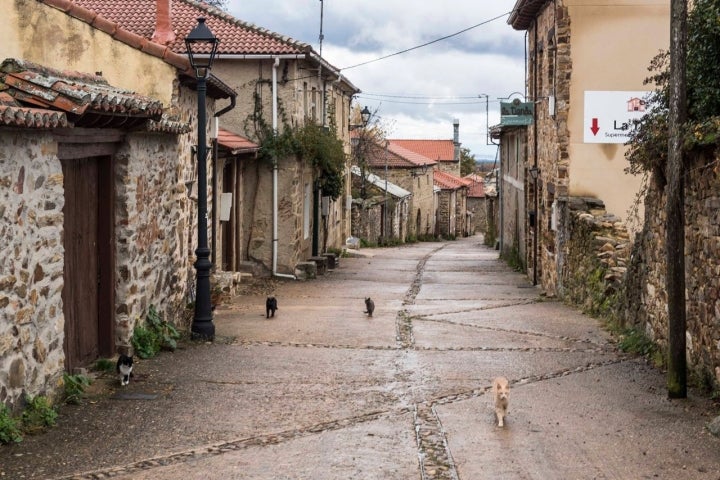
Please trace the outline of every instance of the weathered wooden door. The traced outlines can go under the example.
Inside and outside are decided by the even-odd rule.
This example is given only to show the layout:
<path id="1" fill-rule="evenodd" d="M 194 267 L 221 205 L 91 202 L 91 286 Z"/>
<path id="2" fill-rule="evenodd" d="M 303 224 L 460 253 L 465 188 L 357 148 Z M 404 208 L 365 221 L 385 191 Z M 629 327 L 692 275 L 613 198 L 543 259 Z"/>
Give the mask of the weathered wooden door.
<path id="1" fill-rule="evenodd" d="M 64 232 L 65 262 L 63 296 L 65 323 L 65 338 L 66 370 L 86 365 L 103 355 L 112 355 L 112 298 L 110 282 L 112 278 L 112 204 L 111 159 L 106 156 L 65 160 L 62 161 L 65 193 L 64 218 Z"/>

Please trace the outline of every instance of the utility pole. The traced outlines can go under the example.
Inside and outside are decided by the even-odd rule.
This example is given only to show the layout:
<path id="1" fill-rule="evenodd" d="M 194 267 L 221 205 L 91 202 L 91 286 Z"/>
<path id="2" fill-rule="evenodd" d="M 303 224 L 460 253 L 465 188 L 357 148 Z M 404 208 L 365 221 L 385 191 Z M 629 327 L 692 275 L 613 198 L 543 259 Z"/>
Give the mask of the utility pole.
<path id="1" fill-rule="evenodd" d="M 669 111 L 669 131 L 666 200 L 666 266 L 666 287 L 668 298 L 668 372 L 667 377 L 668 397 L 673 398 L 687 398 L 685 276 L 684 257 L 684 173 L 682 143 L 682 128 L 687 121 L 686 82 L 687 27 L 687 0 L 671 0 Z"/>

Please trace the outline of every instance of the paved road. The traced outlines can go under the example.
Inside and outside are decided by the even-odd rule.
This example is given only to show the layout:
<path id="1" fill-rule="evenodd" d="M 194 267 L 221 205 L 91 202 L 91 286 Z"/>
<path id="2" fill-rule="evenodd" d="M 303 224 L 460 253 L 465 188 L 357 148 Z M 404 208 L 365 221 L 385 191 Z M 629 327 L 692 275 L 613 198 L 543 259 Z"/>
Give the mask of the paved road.
<path id="1" fill-rule="evenodd" d="M 264 293 L 242 295 L 216 312 L 217 342 L 189 347 L 137 365 L 138 377 L 126 388 L 112 391 L 81 407 L 64 407 L 59 427 L 12 447 L 0 447 L 0 478 L 79 479 L 315 479 L 504 479 L 720 479 L 720 442 L 704 428 L 718 410 L 706 399 L 691 393 L 689 400 L 669 401 L 665 395 L 664 376 L 641 360 L 619 354 L 597 322 L 555 301 L 543 300 L 525 279 L 497 261 L 497 252 L 484 247 L 477 236 L 456 241 L 366 251 L 369 256 L 342 259 L 338 268 L 323 278 L 307 282 L 276 282 L 272 289 L 280 302 L 276 318 L 264 319 Z M 505 429 L 495 426 L 489 391 L 492 377 L 504 374 L 511 382 L 510 410 Z M 363 298 L 371 295 L 377 307 L 373 318 L 365 317 Z"/>

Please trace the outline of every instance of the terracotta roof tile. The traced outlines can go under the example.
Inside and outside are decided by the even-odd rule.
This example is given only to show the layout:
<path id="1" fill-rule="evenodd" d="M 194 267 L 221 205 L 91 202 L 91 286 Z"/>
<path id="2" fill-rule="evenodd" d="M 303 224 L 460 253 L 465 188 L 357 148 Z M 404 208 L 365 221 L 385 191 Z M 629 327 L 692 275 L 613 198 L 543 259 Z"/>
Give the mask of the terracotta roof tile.
<path id="1" fill-rule="evenodd" d="M 436 164 L 436 162 L 423 156 L 389 143 L 387 151 L 384 147 L 376 144 L 367 149 L 367 159 L 368 165 L 374 168 L 380 168 L 385 166 L 386 160 L 389 168 L 416 168 L 425 165 L 431 166 Z"/>
<path id="2" fill-rule="evenodd" d="M 436 161 L 447 162 L 454 161 L 454 144 L 453 140 L 424 140 L 402 139 L 391 139 L 389 143 L 416 153 L 423 156 Z"/>
<path id="3" fill-rule="evenodd" d="M 163 110 L 161 102 L 145 96 L 113 87 L 102 77 L 78 72 L 60 71 L 25 61 L 14 59 L 5 59 L 0 66 L 0 81 L 5 87 L 3 104 L 12 108 L 7 97 L 11 97 L 19 109 L 15 111 L 15 116 L 24 112 L 26 114 L 24 126 L 36 126 L 28 115 L 37 115 L 39 111 L 46 112 L 51 117 L 59 112 L 69 116 L 69 122 L 79 126 L 90 126 L 100 117 L 104 118 L 103 123 L 112 122 L 112 117 L 117 117 L 119 122 L 128 125 L 144 123 L 149 119 L 161 120 Z M 29 112 L 37 107 L 38 111 Z M 42 125 L 47 125 L 43 120 Z M 5 115 L 9 114 L 6 109 Z"/>
<path id="4" fill-rule="evenodd" d="M 463 178 L 469 182 L 468 197 L 481 198 L 485 198 L 484 183 L 484 178 L 477 174 L 470 174 Z"/>
<path id="5" fill-rule="evenodd" d="M 51 7 L 56 8 L 75 18 L 87 23 L 95 28 L 108 34 L 117 40 L 134 48 L 142 50 L 151 55 L 157 56 L 173 66 L 184 71 L 189 71 L 190 66 L 186 55 L 173 52 L 169 47 L 151 42 L 141 36 L 123 28 L 111 18 L 103 16 L 98 12 L 71 0 L 37 0 Z"/>
<path id="6" fill-rule="evenodd" d="M 436 169 L 433 173 L 434 184 L 442 189 L 447 190 L 457 190 L 461 188 L 467 188 L 466 182 L 461 178 L 451 174 Z"/>
<path id="7" fill-rule="evenodd" d="M 196 24 L 198 17 L 205 17 L 208 26 L 220 41 L 218 48 L 219 57 L 223 54 L 306 54 L 312 49 L 309 45 L 242 21 L 236 19 L 227 13 L 203 3 L 191 0 L 171 0 L 171 22 L 176 38 L 168 45 L 177 54 L 184 54 L 186 50 L 184 39 Z M 93 11 L 116 23 L 123 29 L 150 40 L 155 32 L 157 0 L 74 0 L 74 4 Z"/>
<path id="8" fill-rule="evenodd" d="M 233 154 L 248 152 L 254 152 L 260 149 L 259 145 L 258 145 L 244 137 L 219 127 L 218 132 L 218 144 L 232 151 Z"/>

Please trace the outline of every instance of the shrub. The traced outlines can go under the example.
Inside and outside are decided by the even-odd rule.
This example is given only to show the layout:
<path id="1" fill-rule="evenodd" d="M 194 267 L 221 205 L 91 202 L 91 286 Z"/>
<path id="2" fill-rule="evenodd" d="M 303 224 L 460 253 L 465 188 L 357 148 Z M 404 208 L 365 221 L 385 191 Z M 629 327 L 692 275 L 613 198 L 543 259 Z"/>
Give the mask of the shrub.
<path id="1" fill-rule="evenodd" d="M 47 398 L 43 396 L 35 396 L 37 397 L 26 396 L 26 406 L 22 415 L 22 423 L 24 432 L 33 433 L 45 430 L 45 428 L 55 426 L 58 413 Z"/>
<path id="2" fill-rule="evenodd" d="M 71 404 L 78 405 L 80 404 L 84 393 L 87 386 L 91 385 L 91 380 L 87 377 L 83 375 L 72 375 L 65 373 L 63 377 L 64 381 L 64 399 L 66 403 Z"/>
<path id="3" fill-rule="evenodd" d="M 20 429 L 18 420 L 13 417 L 12 416 L 8 407 L 4 404 L 0 404 L 0 444 L 18 443 L 22 441 L 22 434 Z"/>
<path id="4" fill-rule="evenodd" d="M 146 318 L 145 325 L 136 325 L 133 332 L 132 344 L 136 354 L 141 358 L 150 358 L 156 355 L 161 349 L 165 349 L 173 351 L 177 348 L 177 341 L 180 337 L 180 334 L 175 327 L 164 320 L 162 318 L 153 305 L 151 305 Z"/>

